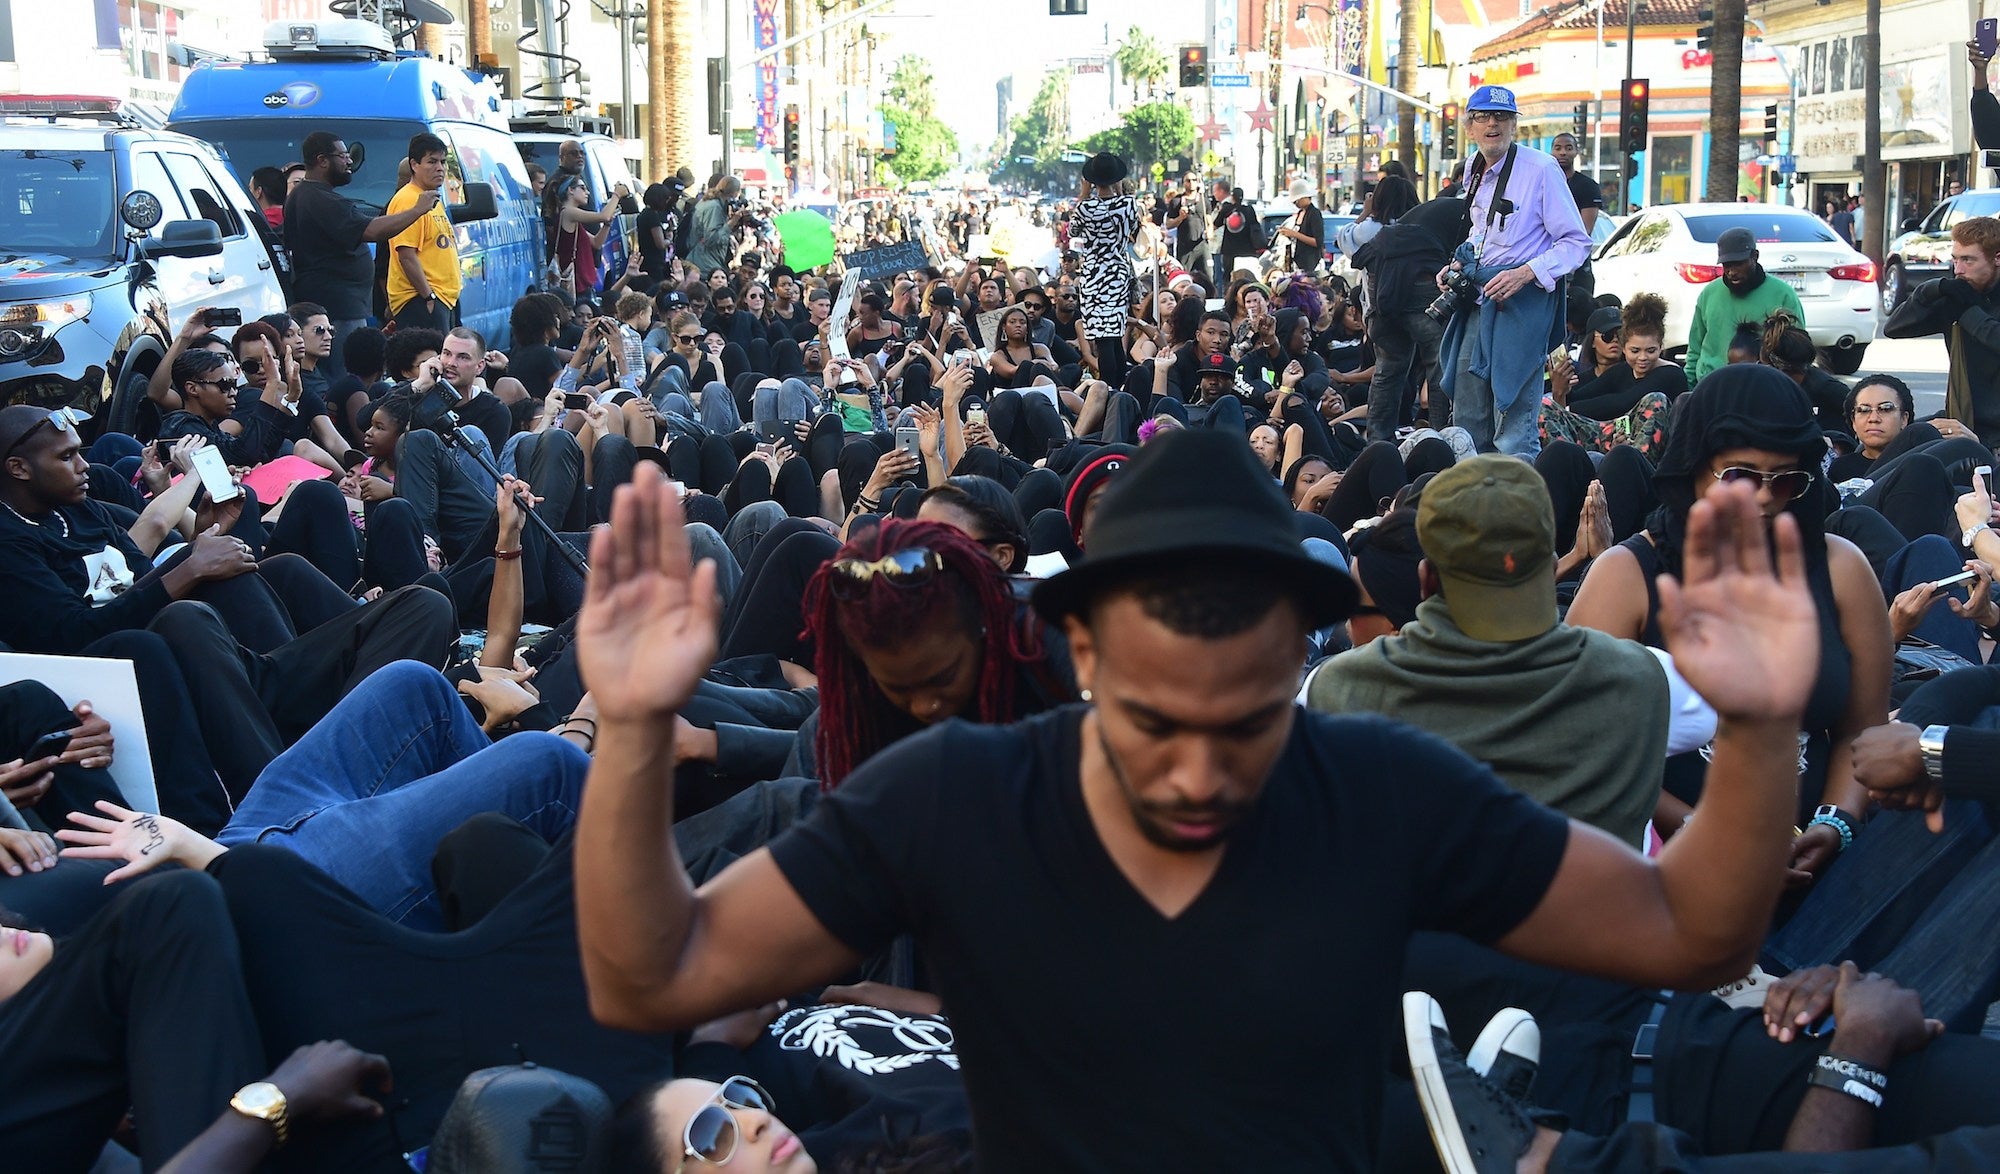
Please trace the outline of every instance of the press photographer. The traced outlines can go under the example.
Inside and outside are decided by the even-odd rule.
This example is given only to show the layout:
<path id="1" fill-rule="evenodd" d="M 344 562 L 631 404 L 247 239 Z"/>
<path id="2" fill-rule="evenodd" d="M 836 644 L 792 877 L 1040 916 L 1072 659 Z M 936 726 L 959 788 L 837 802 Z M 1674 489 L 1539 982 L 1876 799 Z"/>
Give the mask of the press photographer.
<path id="1" fill-rule="evenodd" d="M 1441 295 L 1430 313 L 1448 319 L 1443 348 L 1443 384 L 1452 401 L 1452 420 L 1469 431 L 1481 450 L 1534 457 L 1540 449 L 1538 422 L 1543 363 L 1550 348 L 1562 340 L 1565 278 L 1587 260 L 1591 244 L 1560 166 L 1549 154 L 1515 143 L 1519 111 L 1512 91 L 1490 85 L 1476 89 L 1465 107 L 1465 139 L 1476 148 L 1459 180 L 1468 197 L 1472 234 L 1436 279 Z"/>

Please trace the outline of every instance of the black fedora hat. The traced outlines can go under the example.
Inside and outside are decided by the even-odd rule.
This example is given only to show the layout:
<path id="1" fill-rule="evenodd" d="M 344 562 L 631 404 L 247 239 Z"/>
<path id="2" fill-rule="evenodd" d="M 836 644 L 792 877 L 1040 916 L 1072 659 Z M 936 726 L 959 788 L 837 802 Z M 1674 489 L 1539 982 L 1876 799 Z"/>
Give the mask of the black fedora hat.
<path id="1" fill-rule="evenodd" d="M 1084 163 L 1081 173 L 1083 179 L 1097 186 L 1108 186 L 1123 181 L 1129 174 L 1128 164 L 1120 156 L 1107 152 L 1099 152 Z"/>
<path id="2" fill-rule="evenodd" d="M 1051 623 L 1081 612 L 1107 587 L 1146 573 L 1197 566 L 1212 558 L 1289 581 L 1312 626 L 1321 627 L 1346 618 L 1358 603 L 1358 590 L 1345 572 L 1311 558 L 1301 546 L 1292 508 L 1276 480 L 1261 467 L 1242 436 L 1194 428 L 1149 441 L 1106 490 L 1087 530 L 1083 560 L 1037 585 L 1032 598 L 1036 610 Z"/>

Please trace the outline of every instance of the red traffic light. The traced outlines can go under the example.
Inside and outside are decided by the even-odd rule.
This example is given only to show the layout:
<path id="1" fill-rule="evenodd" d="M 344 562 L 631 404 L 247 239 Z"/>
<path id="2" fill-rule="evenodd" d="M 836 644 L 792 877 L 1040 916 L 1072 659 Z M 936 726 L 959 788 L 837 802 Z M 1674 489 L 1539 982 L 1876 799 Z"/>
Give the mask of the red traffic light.
<path id="1" fill-rule="evenodd" d="M 1441 113 L 1443 118 L 1447 120 L 1456 121 L 1460 114 L 1460 109 L 1459 104 L 1452 102 L 1443 104 Z"/>
<path id="2" fill-rule="evenodd" d="M 1627 88 L 1627 94 L 1634 99 L 1643 99 L 1647 97 L 1650 83 L 1646 80 L 1640 79 L 1629 81 Z"/>

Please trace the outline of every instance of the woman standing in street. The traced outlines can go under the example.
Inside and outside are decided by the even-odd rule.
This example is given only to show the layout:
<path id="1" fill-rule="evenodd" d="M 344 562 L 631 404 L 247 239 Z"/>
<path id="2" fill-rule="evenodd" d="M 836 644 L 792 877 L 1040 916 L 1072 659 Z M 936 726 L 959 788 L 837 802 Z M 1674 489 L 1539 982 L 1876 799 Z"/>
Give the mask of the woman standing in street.
<path id="1" fill-rule="evenodd" d="M 1083 261 L 1080 301 L 1086 361 L 1092 364 L 1099 378 L 1118 388 L 1123 382 L 1128 361 L 1123 342 L 1135 278 L 1130 249 L 1142 223 L 1136 204 L 1126 187 L 1127 165 L 1121 158 L 1102 152 L 1085 163 L 1078 200 L 1071 213 L 1071 246 L 1081 252 Z"/>

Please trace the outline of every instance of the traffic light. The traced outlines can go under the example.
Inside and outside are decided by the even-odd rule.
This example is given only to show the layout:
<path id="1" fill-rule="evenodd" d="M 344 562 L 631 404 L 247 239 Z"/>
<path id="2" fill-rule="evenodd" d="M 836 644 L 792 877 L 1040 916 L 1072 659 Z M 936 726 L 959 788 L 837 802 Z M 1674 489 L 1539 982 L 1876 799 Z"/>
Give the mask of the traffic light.
<path id="1" fill-rule="evenodd" d="M 1088 11 L 1088 0 L 1049 0 L 1049 15 L 1054 16 L 1086 15 Z"/>
<path id="2" fill-rule="evenodd" d="M 1711 49 L 1715 31 L 1713 23 L 1714 11 L 1712 6 L 1704 4 L 1698 10 L 1698 19 L 1703 22 L 1697 29 L 1695 46 L 1698 51 L 1706 51 Z"/>
<path id="3" fill-rule="evenodd" d="M 1182 46 L 1179 52 L 1179 88 L 1199 88 L 1206 84 L 1207 76 L 1207 63 L 1205 46 Z"/>
<path id="4" fill-rule="evenodd" d="M 1620 148 L 1627 153 L 1644 152 L 1647 143 L 1650 87 L 1648 79 L 1626 79 L 1621 94 L 1620 131 Z"/>
<path id="5" fill-rule="evenodd" d="M 1440 113 L 1442 122 L 1441 135 L 1441 157 L 1446 160 L 1457 159 L 1460 116 L 1460 106 L 1456 103 L 1443 103 Z"/>
<path id="6" fill-rule="evenodd" d="M 1765 112 L 1764 130 L 1766 139 L 1775 141 L 1779 133 L 1779 117 L 1780 107 L 1776 104 L 1766 105 Z"/>
<path id="7" fill-rule="evenodd" d="M 797 164 L 800 156 L 800 108 L 795 104 L 786 106 L 783 121 L 783 147 L 784 159 L 787 165 Z"/>
<path id="8" fill-rule="evenodd" d="M 1572 134 L 1578 139 L 1580 145 L 1587 132 L 1589 120 L 1589 102 L 1577 102 L 1573 108 Z"/>

